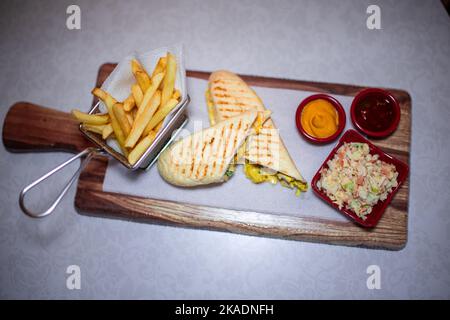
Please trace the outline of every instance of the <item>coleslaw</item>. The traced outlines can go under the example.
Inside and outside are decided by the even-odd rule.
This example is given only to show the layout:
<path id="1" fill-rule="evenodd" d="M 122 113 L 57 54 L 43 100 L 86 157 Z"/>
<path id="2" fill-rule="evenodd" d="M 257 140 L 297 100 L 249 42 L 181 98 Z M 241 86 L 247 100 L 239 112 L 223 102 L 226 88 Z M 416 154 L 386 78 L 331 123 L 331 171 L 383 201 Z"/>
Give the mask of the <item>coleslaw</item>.
<path id="1" fill-rule="evenodd" d="M 370 154 L 369 145 L 365 143 L 344 143 L 338 150 L 335 156 L 327 162 L 328 168 L 321 169 L 321 177 L 317 183 L 317 187 L 325 192 L 328 197 L 341 209 L 344 207 L 356 213 L 358 217 L 365 220 L 367 215 L 371 213 L 373 207 L 380 201 L 384 201 L 392 190 L 399 185 L 397 180 L 398 174 L 394 165 L 379 160 L 379 156 Z"/>

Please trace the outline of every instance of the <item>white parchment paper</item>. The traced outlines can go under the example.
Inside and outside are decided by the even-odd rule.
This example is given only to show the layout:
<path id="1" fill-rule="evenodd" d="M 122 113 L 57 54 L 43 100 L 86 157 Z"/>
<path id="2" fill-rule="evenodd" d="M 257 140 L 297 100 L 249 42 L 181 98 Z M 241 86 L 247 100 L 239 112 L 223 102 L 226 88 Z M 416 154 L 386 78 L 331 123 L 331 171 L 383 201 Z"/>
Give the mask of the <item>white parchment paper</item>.
<path id="1" fill-rule="evenodd" d="M 299 197 L 295 196 L 295 192 L 280 185 L 272 185 L 265 183 L 257 185 L 248 180 L 242 171 L 242 167 L 238 168 L 233 176 L 228 182 L 218 185 L 193 188 L 182 188 L 173 186 L 167 183 L 159 176 L 156 165 L 146 171 L 129 171 L 116 161 L 110 160 L 103 187 L 104 191 L 135 195 L 151 198 L 177 201 L 186 203 L 233 209 L 280 214 L 311 216 L 346 221 L 343 216 L 314 195 L 311 188 Z M 295 123 L 295 114 L 297 107 L 302 100 L 315 92 L 306 92 L 291 90 L 253 87 L 264 102 L 267 108 L 273 111 L 272 118 L 278 128 L 285 144 L 301 173 L 309 183 L 316 172 L 334 145 L 317 146 L 306 142 L 298 132 Z M 207 81 L 198 79 L 187 78 L 188 92 L 192 100 L 188 107 L 189 121 L 183 133 L 185 135 L 209 126 L 204 94 L 207 87 Z M 344 96 L 335 96 L 341 103 L 348 114 L 352 98 Z M 352 127 L 348 116 L 346 129 Z"/>

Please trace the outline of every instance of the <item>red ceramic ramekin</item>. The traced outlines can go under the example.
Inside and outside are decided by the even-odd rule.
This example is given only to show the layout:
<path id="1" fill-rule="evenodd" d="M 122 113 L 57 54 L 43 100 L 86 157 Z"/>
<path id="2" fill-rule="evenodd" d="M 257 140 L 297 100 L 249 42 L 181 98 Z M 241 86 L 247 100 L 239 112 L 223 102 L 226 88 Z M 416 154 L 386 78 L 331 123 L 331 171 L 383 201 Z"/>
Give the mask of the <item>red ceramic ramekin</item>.
<path id="1" fill-rule="evenodd" d="M 388 136 L 394 132 L 397 128 L 399 124 L 400 118 L 400 107 L 398 102 L 392 94 L 385 90 L 376 88 L 371 88 L 360 91 L 353 100 L 350 111 L 351 119 L 354 126 L 360 131 L 370 137 L 375 138 L 383 138 Z M 392 110 L 392 115 L 388 127 L 384 129 L 379 131 L 375 131 L 368 128 L 366 126 L 363 122 L 358 121 L 357 110 L 357 106 L 366 99 L 377 99 L 385 101 Z"/>

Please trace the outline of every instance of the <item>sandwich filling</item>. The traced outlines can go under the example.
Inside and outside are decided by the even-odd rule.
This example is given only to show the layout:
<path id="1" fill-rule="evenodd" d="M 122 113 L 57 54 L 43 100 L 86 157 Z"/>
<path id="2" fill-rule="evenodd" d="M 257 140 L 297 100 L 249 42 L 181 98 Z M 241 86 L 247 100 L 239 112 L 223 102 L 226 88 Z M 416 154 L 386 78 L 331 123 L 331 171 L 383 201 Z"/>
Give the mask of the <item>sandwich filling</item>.
<path id="1" fill-rule="evenodd" d="M 233 175 L 235 171 L 236 167 L 236 165 L 232 163 L 233 164 L 230 164 L 226 171 L 224 175 L 224 181 L 226 181 L 230 179 Z"/>
<path id="2" fill-rule="evenodd" d="M 285 187 L 296 190 L 296 195 L 299 196 L 303 192 L 307 191 L 308 188 L 306 183 L 302 181 L 294 179 L 294 178 L 285 174 L 269 169 L 257 164 L 252 164 L 247 161 L 244 165 L 244 170 L 246 177 L 254 183 L 258 184 L 264 182 L 268 182 L 275 185 L 279 182 L 283 187 Z"/>

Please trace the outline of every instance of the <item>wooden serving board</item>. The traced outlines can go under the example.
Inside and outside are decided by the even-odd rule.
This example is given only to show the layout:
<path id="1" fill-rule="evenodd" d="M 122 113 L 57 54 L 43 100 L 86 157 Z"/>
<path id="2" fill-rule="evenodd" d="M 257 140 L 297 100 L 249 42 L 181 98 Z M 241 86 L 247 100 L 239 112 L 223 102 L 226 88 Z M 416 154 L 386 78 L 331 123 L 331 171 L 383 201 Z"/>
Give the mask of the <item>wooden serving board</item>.
<path id="1" fill-rule="evenodd" d="M 409 188 L 409 178 L 401 187 L 377 226 L 372 229 L 365 229 L 350 221 L 346 222 L 318 218 L 314 218 L 314 213 L 309 213 L 307 217 L 271 214 L 227 209 L 187 204 L 172 201 L 152 199 L 103 191 L 103 187 L 108 161 L 114 161 L 102 156 L 95 156 L 80 175 L 75 200 L 75 205 L 79 212 L 83 214 L 187 227 L 231 232 L 243 234 L 341 245 L 398 250 L 404 247 L 407 241 L 407 227 Z M 70 114 L 26 103 L 16 103 L 8 112 L 3 129 L 3 139 L 5 147 L 10 151 L 61 150 L 72 152 L 81 151 L 91 144 L 81 136 L 76 121 L 72 120 Z M 392 155 L 409 164 L 411 128 L 411 99 L 408 93 L 402 90 L 388 89 L 399 101 L 401 108 L 401 121 L 398 129 L 392 136 L 382 140 L 370 140 L 375 144 Z M 339 95 L 353 96 L 366 87 L 348 85 L 291 80 L 252 76 L 241 76 L 249 85 L 255 86 L 317 92 Z M 105 64 L 100 67 L 96 86 L 100 86 L 117 64 Z M 208 80 L 209 72 L 187 71 L 187 76 Z M 64 127 L 56 125 L 56 121 L 65 123 Z"/>

